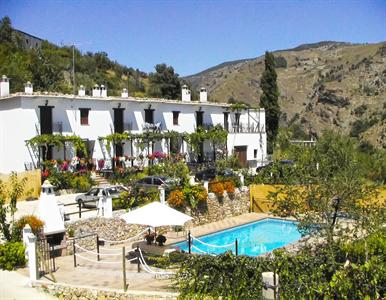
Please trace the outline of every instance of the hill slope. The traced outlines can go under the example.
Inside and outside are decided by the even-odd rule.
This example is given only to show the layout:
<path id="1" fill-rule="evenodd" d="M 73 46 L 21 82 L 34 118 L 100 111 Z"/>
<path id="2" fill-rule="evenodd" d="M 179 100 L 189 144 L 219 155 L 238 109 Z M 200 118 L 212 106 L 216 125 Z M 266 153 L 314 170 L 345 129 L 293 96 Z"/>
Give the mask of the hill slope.
<path id="1" fill-rule="evenodd" d="M 278 83 L 280 90 L 280 103 L 283 114 L 282 119 L 283 124 L 297 124 L 307 133 L 318 135 L 325 129 L 331 129 L 363 138 L 380 147 L 386 147 L 386 43 L 370 44 L 352 44 L 337 42 L 321 42 L 314 44 L 307 44 L 291 49 L 274 52 L 277 62 Z M 207 87 L 210 101 L 226 102 L 231 101 L 242 101 L 254 105 L 258 105 L 261 93 L 260 80 L 264 67 L 264 55 L 257 58 L 224 63 L 194 75 L 183 78 L 191 85 L 193 90 L 198 90 L 202 85 Z"/>

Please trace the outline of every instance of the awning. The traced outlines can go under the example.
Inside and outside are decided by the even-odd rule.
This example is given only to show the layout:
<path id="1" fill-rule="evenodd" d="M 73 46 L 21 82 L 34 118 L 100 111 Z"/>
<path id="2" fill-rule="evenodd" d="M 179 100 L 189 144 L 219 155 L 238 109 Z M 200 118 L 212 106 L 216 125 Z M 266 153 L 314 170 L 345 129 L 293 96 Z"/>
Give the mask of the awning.
<path id="1" fill-rule="evenodd" d="M 188 221 L 193 218 L 157 201 L 156 201 L 135 210 L 129 212 L 125 214 L 120 217 L 124 220 L 129 224 L 134 224 L 145 225 L 155 227 L 163 226 L 184 225 Z"/>

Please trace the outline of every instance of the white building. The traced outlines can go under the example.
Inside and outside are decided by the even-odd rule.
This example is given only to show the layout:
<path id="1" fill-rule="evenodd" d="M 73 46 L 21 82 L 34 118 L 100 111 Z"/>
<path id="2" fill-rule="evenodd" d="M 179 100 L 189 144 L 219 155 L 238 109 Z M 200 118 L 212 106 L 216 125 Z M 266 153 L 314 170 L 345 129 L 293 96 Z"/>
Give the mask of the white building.
<path id="1" fill-rule="evenodd" d="M 26 141 L 37 135 L 54 133 L 80 136 L 86 143 L 90 156 L 96 161 L 100 159 L 110 159 L 115 156 L 138 156 L 141 150 L 135 143 L 128 142 L 116 149 L 113 147 L 108 151 L 103 141 L 97 139 L 115 132 L 124 132 L 141 133 L 149 130 L 186 132 L 190 133 L 195 131 L 197 127 L 201 126 L 205 128 L 219 124 L 228 130 L 227 147 L 228 155 L 234 154 L 238 155 L 241 163 L 252 168 L 263 163 L 266 157 L 266 147 L 265 114 L 264 109 L 254 109 L 238 111 L 231 111 L 231 105 L 206 102 L 207 97 L 205 88 L 201 90 L 201 101 L 190 101 L 190 92 L 184 87 L 184 101 L 127 97 L 127 91 L 122 91 L 122 97 L 108 97 L 106 88 L 95 86 L 92 92 L 92 96 L 85 96 L 83 86 L 77 96 L 70 95 L 44 94 L 33 93 L 31 84 L 26 85 L 26 92 L 9 95 L 9 80 L 5 77 L 0 81 L 0 173 L 8 173 L 37 167 L 43 152 L 26 146 Z M 57 149 L 53 147 L 48 152 L 47 159 L 70 159 L 76 154 L 73 149 Z M 177 150 L 182 153 L 187 153 L 187 159 L 193 160 L 198 158 L 186 142 L 180 142 Z M 155 142 L 150 151 L 159 151 L 167 154 L 169 150 L 166 141 L 162 140 Z M 213 157 L 213 147 L 206 141 L 203 146 L 204 157 Z"/>

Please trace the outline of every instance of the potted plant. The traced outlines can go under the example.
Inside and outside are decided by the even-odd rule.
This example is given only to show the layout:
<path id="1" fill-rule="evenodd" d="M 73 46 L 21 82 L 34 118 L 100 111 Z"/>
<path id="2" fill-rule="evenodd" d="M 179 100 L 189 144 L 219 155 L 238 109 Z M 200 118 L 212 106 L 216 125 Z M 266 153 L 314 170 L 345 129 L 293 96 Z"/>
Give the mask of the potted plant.
<path id="1" fill-rule="evenodd" d="M 165 236 L 161 234 L 159 234 L 156 239 L 156 243 L 157 242 L 159 246 L 163 246 L 166 241 L 167 240 Z"/>
<path id="2" fill-rule="evenodd" d="M 146 239 L 148 245 L 151 245 L 155 238 L 155 234 L 153 233 L 149 233 L 145 235 L 145 239 Z"/>

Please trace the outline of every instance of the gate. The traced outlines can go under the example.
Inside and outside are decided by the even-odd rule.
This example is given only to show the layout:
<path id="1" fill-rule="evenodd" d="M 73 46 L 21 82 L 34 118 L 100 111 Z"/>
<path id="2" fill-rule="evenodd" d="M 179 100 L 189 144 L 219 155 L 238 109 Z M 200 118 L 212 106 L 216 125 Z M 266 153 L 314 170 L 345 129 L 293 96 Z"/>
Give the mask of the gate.
<path id="1" fill-rule="evenodd" d="M 53 249 L 50 246 L 46 238 L 38 238 L 37 240 L 37 244 L 36 248 L 37 252 L 38 270 L 38 275 L 39 277 L 49 275 L 52 281 L 56 282 L 56 279 L 53 273 L 56 269 L 55 264 L 55 258 Z"/>

